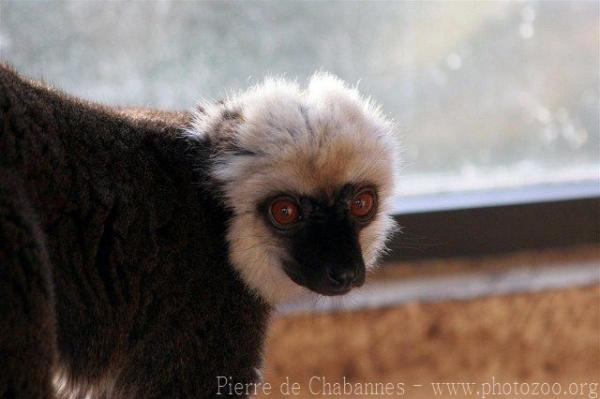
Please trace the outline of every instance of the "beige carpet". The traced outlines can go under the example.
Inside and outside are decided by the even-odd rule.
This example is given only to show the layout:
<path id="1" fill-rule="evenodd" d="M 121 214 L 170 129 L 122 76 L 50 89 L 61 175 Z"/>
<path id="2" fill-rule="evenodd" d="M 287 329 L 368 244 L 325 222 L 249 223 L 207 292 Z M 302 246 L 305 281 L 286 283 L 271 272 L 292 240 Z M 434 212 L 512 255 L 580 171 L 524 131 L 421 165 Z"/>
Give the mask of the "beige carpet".
<path id="1" fill-rule="evenodd" d="M 318 397 L 374 397 L 356 394 L 356 387 L 378 392 L 369 382 L 403 384 L 403 396 L 397 388 L 388 397 L 426 398 L 435 397 L 431 383 L 441 382 L 560 383 L 562 392 L 567 392 L 569 384 L 596 382 L 600 379 L 600 285 L 593 286 L 479 298 L 466 301 L 450 301 L 424 304 L 410 303 L 391 308 L 327 314 L 282 316 L 273 321 L 266 348 L 265 381 L 272 385 L 271 394 L 258 397 L 282 397 L 279 386 L 287 380 L 301 384 L 297 398 Z M 322 382 L 345 382 L 354 383 L 353 394 L 335 395 L 335 387 L 323 387 Z M 560 395 L 552 397 L 594 397 L 585 386 L 579 385 L 579 395 Z M 496 397 L 529 397 L 512 393 Z M 313 384 L 309 387 L 309 381 L 314 375 Z M 483 387 L 475 385 L 478 391 Z"/>

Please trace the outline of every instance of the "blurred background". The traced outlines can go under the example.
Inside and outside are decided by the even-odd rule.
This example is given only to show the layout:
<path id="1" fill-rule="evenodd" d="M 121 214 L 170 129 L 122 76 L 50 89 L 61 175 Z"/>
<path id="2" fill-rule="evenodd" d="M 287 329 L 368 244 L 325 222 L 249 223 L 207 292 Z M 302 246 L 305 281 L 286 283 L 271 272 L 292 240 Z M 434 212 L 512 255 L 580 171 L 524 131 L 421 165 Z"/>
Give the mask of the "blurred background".
<path id="1" fill-rule="evenodd" d="M 261 81 L 267 75 L 285 76 L 303 83 L 317 70 L 331 71 L 377 100 L 395 121 L 403 152 L 403 171 L 398 183 L 397 217 L 404 231 L 391 242 L 392 253 L 365 289 L 345 300 L 287 304 L 274 321 L 266 351 L 265 378 L 276 386 L 287 380 L 302 382 L 300 397 L 372 397 L 355 392 L 346 395 L 308 389 L 311 377 L 320 376 L 332 381 L 405 383 L 404 397 L 485 397 L 482 390 L 467 395 L 459 385 L 453 395 L 444 383 L 512 382 L 562 384 L 552 397 L 595 397 L 600 373 L 600 314 L 599 177 L 600 165 L 599 100 L 600 6 L 598 1 L 411 1 L 365 2 L 342 1 L 212 2 L 166 1 L 133 2 L 0 0 L 0 58 L 31 78 L 42 79 L 74 95 L 108 104 L 190 110 L 198 99 L 219 99 Z M 513 389 L 495 397 L 527 397 Z M 442 392 L 435 392 L 434 383 L 442 383 Z"/>
<path id="2" fill-rule="evenodd" d="M 0 9 L 0 56 L 31 77 L 43 78 L 73 94 L 105 103 L 189 110 L 199 98 L 218 99 L 262 80 L 266 75 L 281 75 L 304 82 L 317 70 L 331 71 L 375 98 L 396 121 L 404 150 L 404 175 L 399 188 L 402 194 L 485 188 L 569 179 L 586 179 L 596 175 L 599 166 L 598 77 L 598 1 L 519 2 L 515 1 L 400 2 L 189 2 L 182 1 L 120 2 L 80 1 L 68 2 L 2 1 Z"/>

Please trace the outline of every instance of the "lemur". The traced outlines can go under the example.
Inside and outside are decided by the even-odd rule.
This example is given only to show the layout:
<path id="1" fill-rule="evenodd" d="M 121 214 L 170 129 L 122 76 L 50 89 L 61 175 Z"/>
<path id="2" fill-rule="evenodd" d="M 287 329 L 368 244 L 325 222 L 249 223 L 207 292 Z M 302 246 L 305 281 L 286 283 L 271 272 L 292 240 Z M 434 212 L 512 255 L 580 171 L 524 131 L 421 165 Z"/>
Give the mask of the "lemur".
<path id="1" fill-rule="evenodd" d="M 389 212 L 398 158 L 392 124 L 373 102 L 330 74 L 316 73 L 306 88 L 282 79 L 270 79 L 221 102 L 206 103 L 187 113 L 112 108 L 84 101 L 18 75 L 13 69 L 0 65 L 0 396 L 4 398 L 209 398 L 217 395 L 218 376 L 229 376 L 234 384 L 256 382 L 268 317 L 277 304 L 300 294 L 342 295 L 364 283 L 366 272 L 374 267 L 394 224 Z"/>

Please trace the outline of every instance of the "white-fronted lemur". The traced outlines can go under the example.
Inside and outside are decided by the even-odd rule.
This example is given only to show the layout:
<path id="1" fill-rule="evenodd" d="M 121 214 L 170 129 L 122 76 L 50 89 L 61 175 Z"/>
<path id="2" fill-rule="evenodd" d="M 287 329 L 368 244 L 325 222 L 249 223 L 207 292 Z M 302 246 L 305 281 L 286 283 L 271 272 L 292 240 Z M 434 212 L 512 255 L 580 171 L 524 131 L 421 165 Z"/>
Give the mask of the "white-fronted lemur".
<path id="1" fill-rule="evenodd" d="M 330 74 L 315 74 L 306 88 L 281 80 L 271 79 L 225 101 L 205 104 L 189 113 L 110 108 L 77 99 L 45 85 L 22 78 L 10 68 L 0 65 L 0 396 L 6 398 L 213 398 L 217 390 L 217 376 L 231 376 L 233 382 L 250 383 L 256 381 L 266 326 L 271 309 L 280 301 L 303 292 L 339 296 L 364 283 L 366 271 L 374 267 L 393 223 L 389 215 L 396 161 L 395 141 L 391 125 L 374 104 Z"/>

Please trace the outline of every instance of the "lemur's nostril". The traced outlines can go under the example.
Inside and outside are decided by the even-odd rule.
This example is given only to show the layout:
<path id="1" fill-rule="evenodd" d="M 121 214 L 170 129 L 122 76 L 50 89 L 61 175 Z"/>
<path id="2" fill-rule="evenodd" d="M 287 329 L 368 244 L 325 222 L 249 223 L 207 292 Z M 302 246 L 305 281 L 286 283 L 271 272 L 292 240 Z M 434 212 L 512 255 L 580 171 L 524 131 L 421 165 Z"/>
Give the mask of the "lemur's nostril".
<path id="1" fill-rule="evenodd" d="M 356 277 L 356 273 L 352 270 L 345 269 L 339 270 L 330 267 L 327 269 L 327 273 L 329 280 L 337 286 L 343 287 L 347 287 L 351 285 L 354 281 Z"/>

